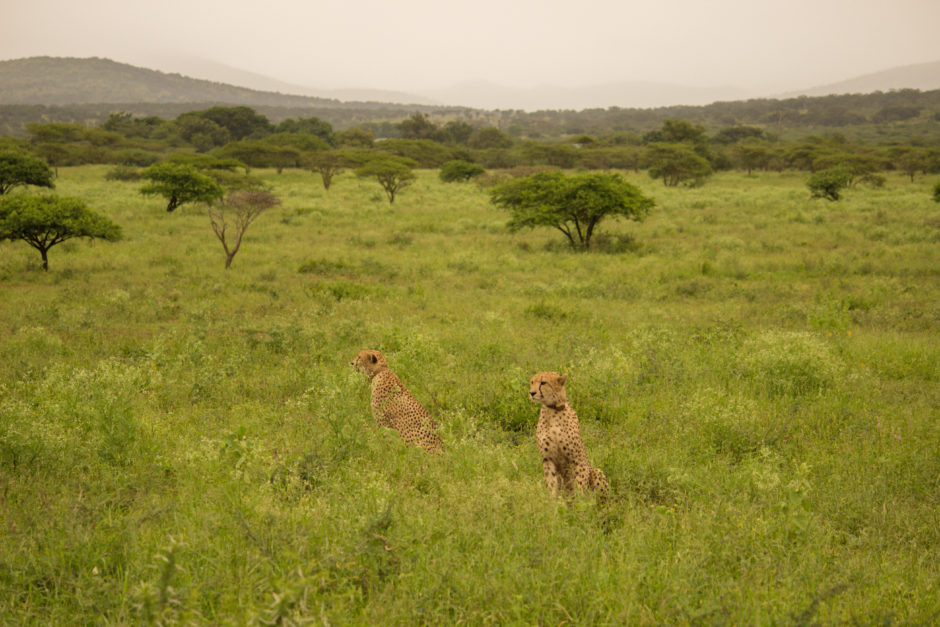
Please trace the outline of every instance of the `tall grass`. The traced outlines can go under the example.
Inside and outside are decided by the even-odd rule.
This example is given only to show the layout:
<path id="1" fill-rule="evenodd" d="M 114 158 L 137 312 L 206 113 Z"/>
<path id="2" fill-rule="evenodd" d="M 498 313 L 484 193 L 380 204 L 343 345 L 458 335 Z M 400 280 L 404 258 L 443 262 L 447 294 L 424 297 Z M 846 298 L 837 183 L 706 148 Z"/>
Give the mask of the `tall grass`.
<path id="1" fill-rule="evenodd" d="M 641 175 L 627 175 L 659 204 L 644 223 L 610 223 L 598 252 L 570 253 L 551 230 L 507 233 L 502 215 L 474 185 L 443 184 L 427 171 L 389 207 L 375 184 L 343 174 L 327 194 L 309 172 L 261 173 L 284 203 L 255 222 L 229 272 L 204 210 L 185 207 L 169 215 L 133 183 L 105 181 L 106 167 L 61 168 L 57 192 L 78 196 L 122 226 L 127 239 L 116 244 L 72 242 L 53 248 L 47 274 L 34 251 L 21 243 L 0 244 L 0 615 L 7 624 L 139 623 L 616 624 L 675 623 L 932 623 L 940 619 L 940 458 L 938 313 L 940 242 L 928 184 L 891 177 L 884 190 L 850 189 L 838 204 L 811 200 L 799 176 L 722 174 L 699 189 L 669 189 Z M 544 488 L 533 436 L 538 409 L 526 399 L 527 379 L 536 370 L 566 371 L 591 461 L 611 478 L 610 506 L 552 502 Z M 447 453 L 435 459 L 372 425 L 366 381 L 347 365 L 355 352 L 376 347 L 440 423 Z"/>

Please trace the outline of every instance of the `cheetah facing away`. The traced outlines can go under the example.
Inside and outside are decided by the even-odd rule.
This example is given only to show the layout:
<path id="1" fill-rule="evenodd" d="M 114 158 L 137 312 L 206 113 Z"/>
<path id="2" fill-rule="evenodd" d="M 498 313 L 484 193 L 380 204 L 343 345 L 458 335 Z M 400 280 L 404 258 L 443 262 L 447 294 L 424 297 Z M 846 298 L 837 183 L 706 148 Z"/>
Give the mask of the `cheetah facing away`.
<path id="1" fill-rule="evenodd" d="M 609 483 L 602 470 L 590 466 L 580 432 L 578 415 L 568 402 L 564 386 L 568 375 L 560 375 L 554 372 L 539 372 L 532 377 L 530 383 L 530 400 L 542 404 L 536 431 L 536 440 L 542 460 L 544 479 L 553 496 L 590 491 L 596 492 L 603 501 L 609 494 Z"/>
<path id="2" fill-rule="evenodd" d="M 443 443 L 436 431 L 436 424 L 424 407 L 417 401 L 404 385 L 396 374 L 389 369 L 386 358 L 380 352 L 373 350 L 361 350 L 350 364 L 371 379 L 371 407 L 373 415 L 379 425 L 394 429 L 405 442 L 416 444 L 430 453 L 440 453 L 443 449 Z"/>

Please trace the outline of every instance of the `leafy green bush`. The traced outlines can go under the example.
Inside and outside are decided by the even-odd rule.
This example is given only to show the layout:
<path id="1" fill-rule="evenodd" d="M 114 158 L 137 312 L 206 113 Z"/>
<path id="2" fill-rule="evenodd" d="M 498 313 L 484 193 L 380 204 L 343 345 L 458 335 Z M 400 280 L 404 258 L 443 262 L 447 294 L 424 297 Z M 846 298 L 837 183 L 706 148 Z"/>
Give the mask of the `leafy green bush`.
<path id="1" fill-rule="evenodd" d="M 467 181 L 472 178 L 481 174 L 485 173 L 485 169 L 480 165 L 460 160 L 453 160 L 445 163 L 440 167 L 439 177 L 442 182 L 458 182 Z"/>
<path id="2" fill-rule="evenodd" d="M 841 166 L 820 171 L 813 174 L 808 178 L 806 184 L 811 191 L 814 198 L 824 198 L 831 201 L 838 201 L 840 198 L 840 192 L 848 186 L 852 176 L 850 171 L 846 168 Z"/>

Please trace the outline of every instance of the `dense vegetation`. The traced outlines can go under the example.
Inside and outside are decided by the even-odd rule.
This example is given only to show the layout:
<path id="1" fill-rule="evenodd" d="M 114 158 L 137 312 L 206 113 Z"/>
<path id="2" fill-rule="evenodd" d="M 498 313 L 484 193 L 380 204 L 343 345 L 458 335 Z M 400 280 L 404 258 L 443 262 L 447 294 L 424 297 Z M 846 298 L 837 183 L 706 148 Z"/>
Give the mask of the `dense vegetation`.
<path id="1" fill-rule="evenodd" d="M 325 191 L 318 174 L 297 169 L 254 169 L 282 203 L 257 217 L 235 264 L 226 272 L 205 208 L 185 204 L 169 215 L 162 199 L 140 195 L 140 181 L 106 180 L 110 165 L 60 167 L 55 192 L 78 198 L 122 227 L 125 238 L 115 243 L 62 242 L 49 273 L 23 242 L 0 242 L 0 615 L 10 624 L 158 623 L 583 624 L 930 624 L 940 615 L 937 584 L 940 543 L 938 227 L 932 179 L 889 171 L 881 187 L 847 187 L 838 203 L 811 199 L 801 171 L 742 173 L 718 171 L 700 188 L 667 187 L 642 172 L 621 175 L 657 203 L 645 222 L 613 222 L 593 253 L 574 253 L 550 230 L 508 232 L 507 218 L 477 183 L 445 183 L 425 169 L 392 206 L 374 181 L 340 172 Z M 591 460 L 611 478 L 610 508 L 552 502 L 542 485 L 533 432 L 538 409 L 526 399 L 528 376 L 545 368 L 565 372 Z M 377 347 L 440 422 L 447 453 L 434 459 L 371 424 L 366 381 L 347 365 L 357 350 Z"/>
<path id="2" fill-rule="evenodd" d="M 923 143 L 916 138 L 875 143 L 851 141 L 841 134 L 829 132 L 786 140 L 760 126 L 734 125 L 711 132 L 702 124 L 682 119 L 664 119 L 659 127 L 643 132 L 616 132 L 606 135 L 577 134 L 557 141 L 517 140 L 495 126 L 479 126 L 460 119 L 438 124 L 427 115 L 418 112 L 391 126 L 396 137 L 377 140 L 367 124 L 336 131 L 329 122 L 315 117 L 284 119 L 276 124 L 255 110 L 244 106 L 216 106 L 184 113 L 170 121 L 155 116 L 136 117 L 126 112 L 112 113 L 101 126 L 51 122 L 27 124 L 27 138 L 0 137 L 0 151 L 30 152 L 46 159 L 53 166 L 108 163 L 126 167 L 143 167 L 184 154 L 201 155 L 248 167 L 311 168 L 327 174 L 324 183 L 328 187 L 330 172 L 342 167 L 368 169 L 367 160 L 398 158 L 422 168 L 437 168 L 455 161 L 492 169 L 544 167 L 588 169 L 646 169 L 667 186 L 703 184 L 712 173 L 725 170 L 764 171 L 846 169 L 848 185 L 866 184 L 878 186 L 881 172 L 900 171 L 911 177 L 940 172 L 940 144 Z"/>

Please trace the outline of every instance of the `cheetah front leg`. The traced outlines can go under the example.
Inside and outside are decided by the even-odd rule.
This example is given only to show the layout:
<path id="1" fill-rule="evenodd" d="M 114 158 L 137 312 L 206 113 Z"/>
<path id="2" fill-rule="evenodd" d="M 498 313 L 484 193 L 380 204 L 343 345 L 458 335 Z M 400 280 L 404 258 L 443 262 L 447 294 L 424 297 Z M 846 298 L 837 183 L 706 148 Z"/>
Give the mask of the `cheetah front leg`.
<path id="1" fill-rule="evenodd" d="M 592 470 L 590 466 L 586 465 L 581 465 L 576 469 L 575 478 L 577 490 L 579 495 L 591 490 L 593 481 Z"/>
<path id="2" fill-rule="evenodd" d="M 545 482 L 553 497 L 557 497 L 559 495 L 561 478 L 560 477 L 559 470 L 553 461 L 543 458 L 543 474 Z"/>

